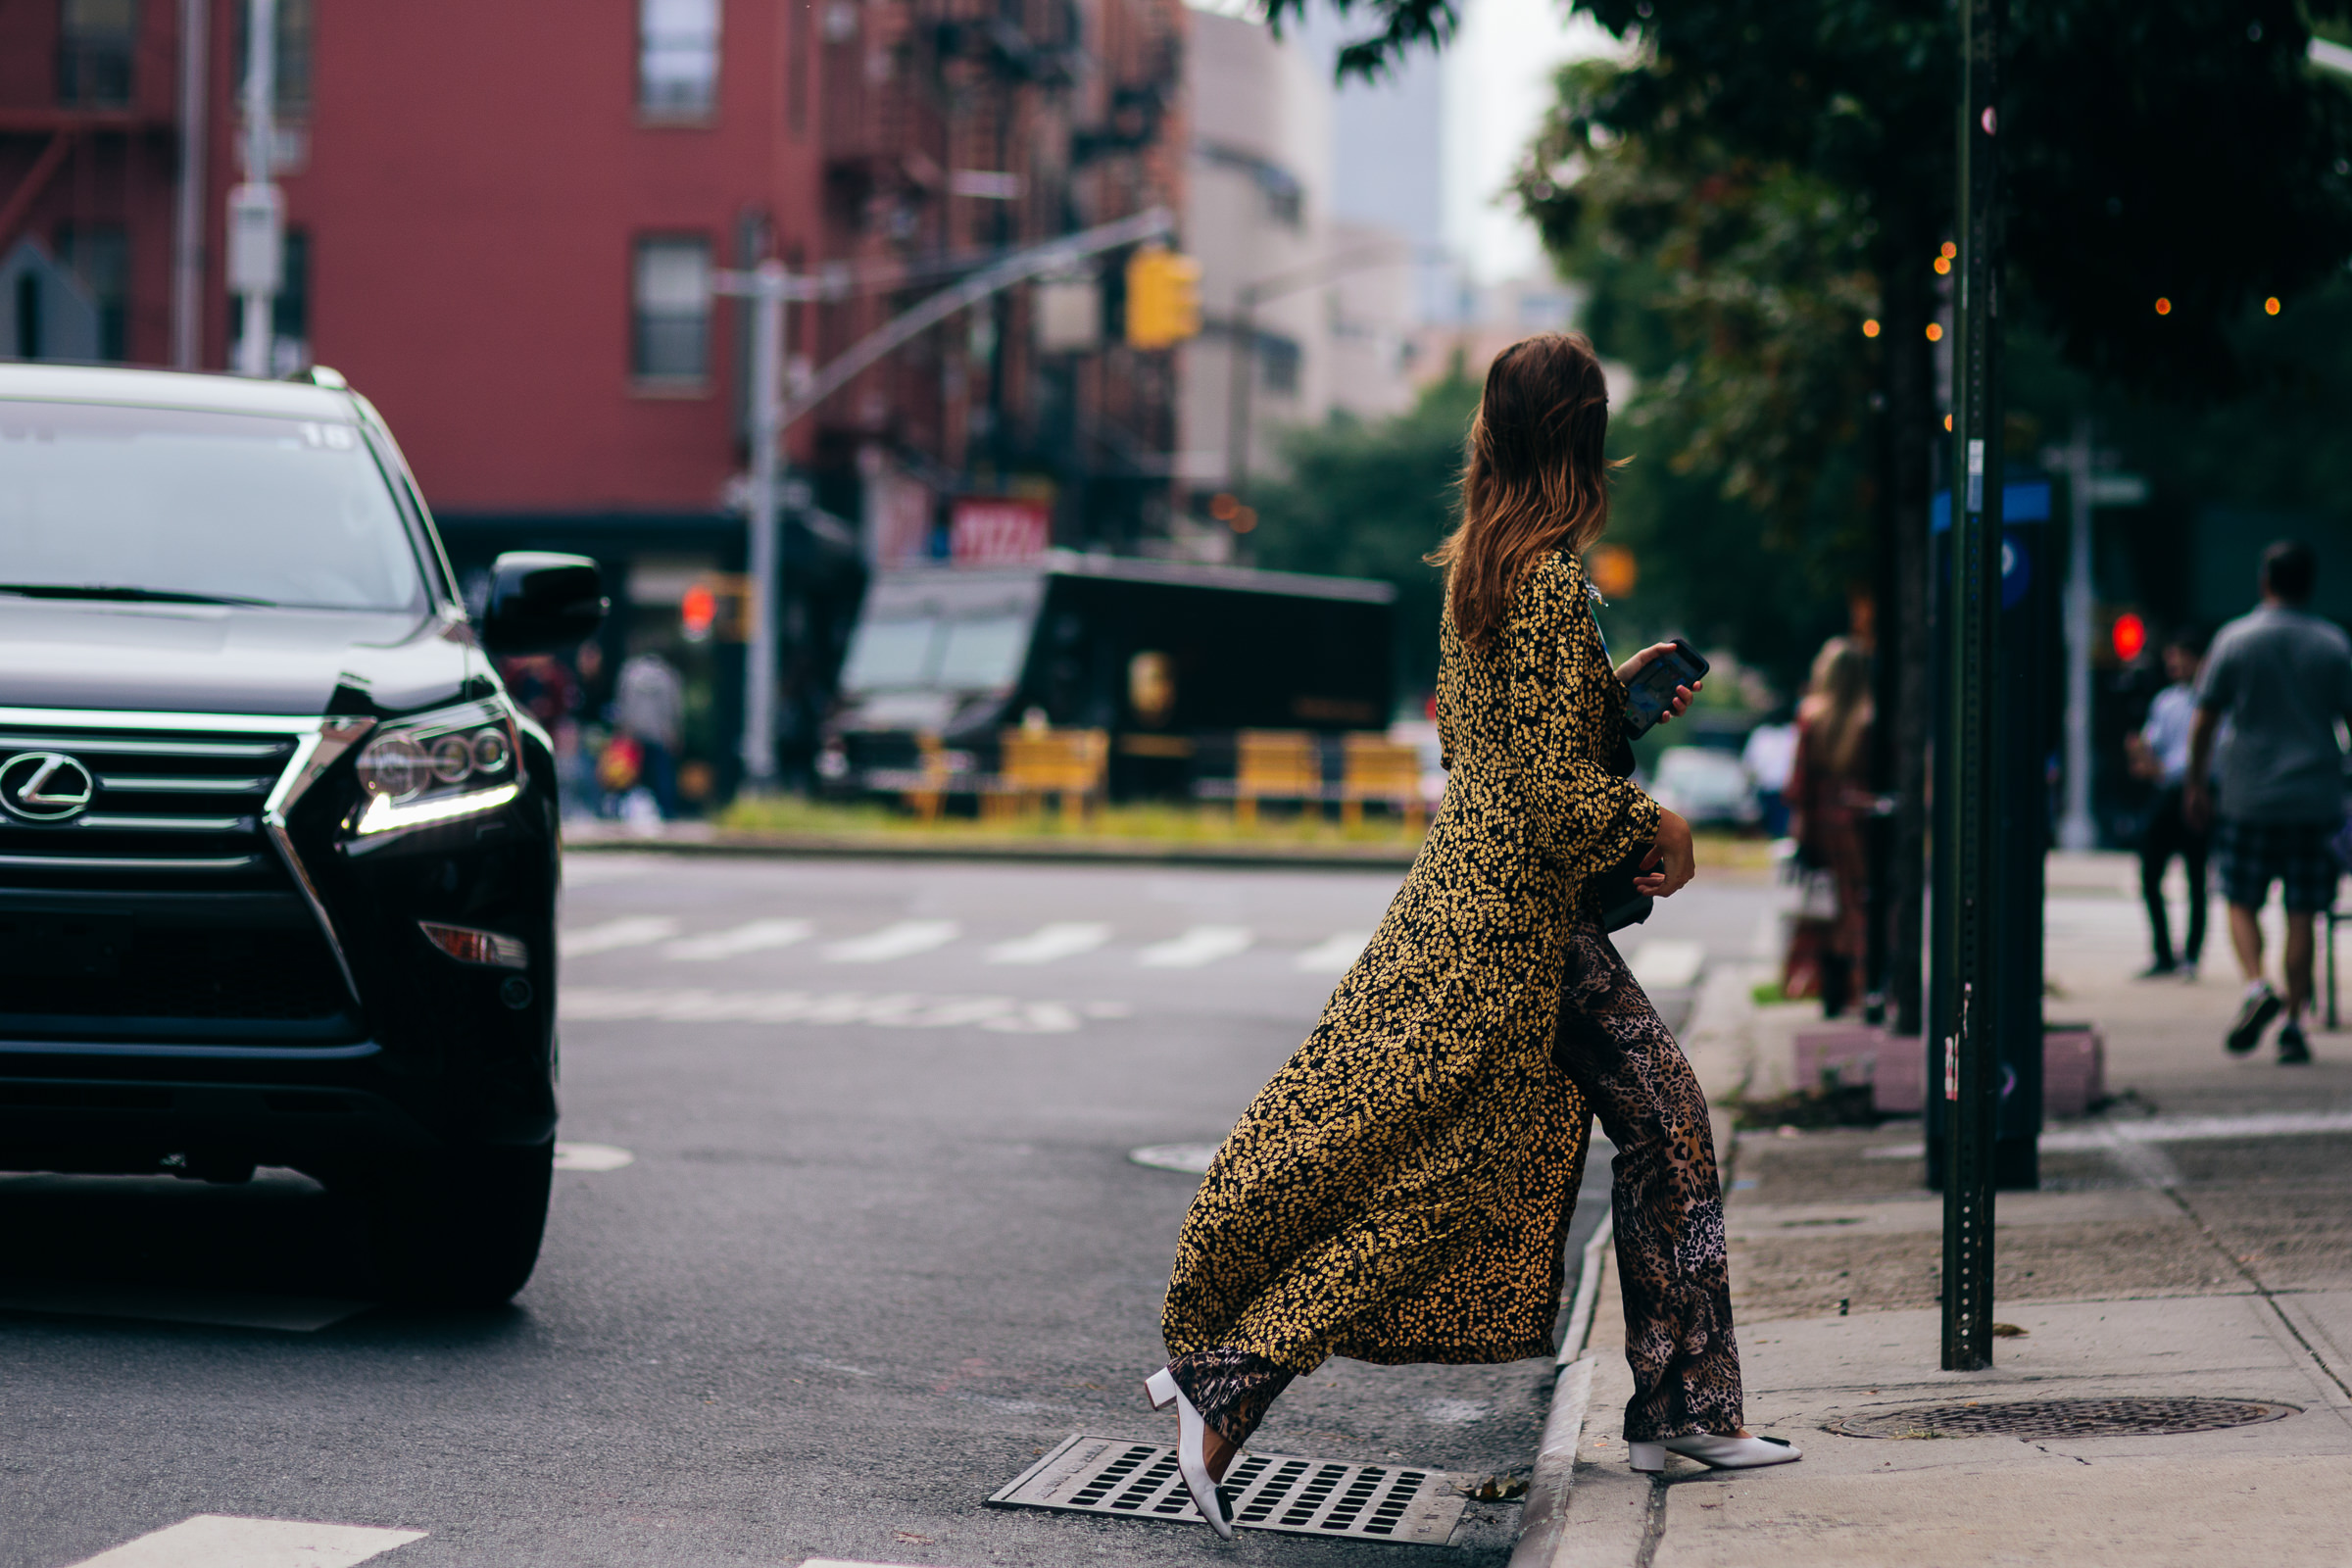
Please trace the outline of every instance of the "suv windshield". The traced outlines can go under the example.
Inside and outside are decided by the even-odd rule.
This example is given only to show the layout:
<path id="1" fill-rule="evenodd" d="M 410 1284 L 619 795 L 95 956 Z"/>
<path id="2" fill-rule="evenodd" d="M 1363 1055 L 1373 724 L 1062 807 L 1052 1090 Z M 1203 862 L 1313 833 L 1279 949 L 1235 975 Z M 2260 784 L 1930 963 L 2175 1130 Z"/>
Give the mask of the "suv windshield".
<path id="1" fill-rule="evenodd" d="M 385 476 L 354 424 L 217 413 L 0 400 L 0 582 L 15 592 L 90 590 L 94 597 L 218 599 L 341 610 L 410 610 L 419 605 L 424 589 L 415 549 Z"/>

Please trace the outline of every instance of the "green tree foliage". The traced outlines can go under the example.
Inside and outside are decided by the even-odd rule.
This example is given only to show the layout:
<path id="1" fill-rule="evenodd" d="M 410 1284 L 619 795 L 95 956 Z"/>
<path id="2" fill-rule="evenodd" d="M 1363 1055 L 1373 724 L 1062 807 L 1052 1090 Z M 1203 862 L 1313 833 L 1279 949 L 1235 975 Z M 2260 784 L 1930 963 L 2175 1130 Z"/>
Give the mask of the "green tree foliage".
<path id="1" fill-rule="evenodd" d="M 1258 566 L 1381 579 L 1397 587 L 1396 658 L 1401 691 L 1409 697 L 1435 689 L 1441 574 L 1422 561 L 1450 526 L 1467 424 L 1479 401 L 1479 387 L 1455 367 L 1451 374 L 1426 388 L 1412 410 L 1377 423 L 1339 415 L 1324 425 L 1296 431 L 1285 442 L 1286 477 L 1261 489 L 1256 502 L 1260 522 L 1250 537 Z"/>

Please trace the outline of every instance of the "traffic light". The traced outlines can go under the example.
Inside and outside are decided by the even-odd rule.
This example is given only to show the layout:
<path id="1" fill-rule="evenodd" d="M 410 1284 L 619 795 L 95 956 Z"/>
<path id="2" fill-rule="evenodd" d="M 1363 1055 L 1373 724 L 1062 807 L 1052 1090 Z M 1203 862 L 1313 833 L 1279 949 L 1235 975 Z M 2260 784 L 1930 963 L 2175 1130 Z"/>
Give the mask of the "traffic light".
<path id="1" fill-rule="evenodd" d="M 1198 262 L 1155 245 L 1139 248 L 1131 255 L 1126 268 L 1126 341 L 1131 347 L 1149 350 L 1164 349 L 1199 334 L 1201 326 L 1199 288 L 1201 268 Z"/>

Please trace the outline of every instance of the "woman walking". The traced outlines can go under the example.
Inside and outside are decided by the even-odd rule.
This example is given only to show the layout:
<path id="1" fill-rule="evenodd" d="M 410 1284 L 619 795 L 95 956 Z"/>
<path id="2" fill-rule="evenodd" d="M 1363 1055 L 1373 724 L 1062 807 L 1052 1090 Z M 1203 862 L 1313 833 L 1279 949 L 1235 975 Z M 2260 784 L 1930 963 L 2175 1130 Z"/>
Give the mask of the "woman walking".
<path id="1" fill-rule="evenodd" d="M 1162 1318 L 1171 1362 L 1147 1382 L 1153 1408 L 1178 1407 L 1182 1473 L 1205 1520 L 1229 1538 L 1232 1522 L 1216 1485 L 1285 1385 L 1336 1354 L 1381 1363 L 1505 1361 L 1551 1352 L 1562 1257 L 1594 1109 L 1615 1146 L 1616 1235 L 1636 1390 L 1625 1423 L 1636 1468 L 1659 1470 L 1668 1448 L 1722 1466 L 1787 1462 L 1795 1448 L 1745 1435 L 1729 1299 L 1723 1217 L 1703 1098 L 1677 1047 L 1599 926 L 1599 876 L 1639 862 L 1638 890 L 1671 896 L 1693 874 L 1690 827 L 1631 783 L 1623 680 L 1658 654 L 1651 648 L 1611 671 L 1579 560 L 1607 523 L 1606 383 L 1588 340 L 1555 333 L 1523 341 L 1495 360 L 1468 439 L 1459 526 L 1433 558 L 1448 574 L 1437 718 L 1450 775 L 1444 804 L 1407 880 L 1308 1039 L 1252 1102 L 1212 1162 L 1185 1221 Z"/>
<path id="2" fill-rule="evenodd" d="M 1869 796 L 1869 736 L 1873 718 L 1870 654 L 1845 637 L 1832 637 L 1821 648 L 1811 668 L 1809 690 L 1798 709 L 1796 756 L 1788 790 L 1791 834 L 1796 838 L 1800 866 L 1829 873 L 1836 893 L 1835 917 L 1828 929 L 1820 960 L 1820 992 L 1825 1017 L 1839 1017 L 1853 1001 L 1867 953 L 1868 858 L 1863 834 L 1863 814 Z"/>

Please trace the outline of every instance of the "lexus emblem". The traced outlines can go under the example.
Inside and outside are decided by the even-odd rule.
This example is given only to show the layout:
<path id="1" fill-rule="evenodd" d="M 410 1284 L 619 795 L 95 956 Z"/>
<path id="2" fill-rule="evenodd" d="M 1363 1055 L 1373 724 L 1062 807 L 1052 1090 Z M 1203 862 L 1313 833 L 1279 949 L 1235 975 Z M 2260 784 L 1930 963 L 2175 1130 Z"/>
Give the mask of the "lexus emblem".
<path id="1" fill-rule="evenodd" d="M 0 764 L 0 806 L 16 816 L 34 821 L 52 822 L 67 820 L 84 811 L 91 803 L 97 783 L 87 767 L 73 757 L 50 752 L 27 752 L 15 755 Z"/>

